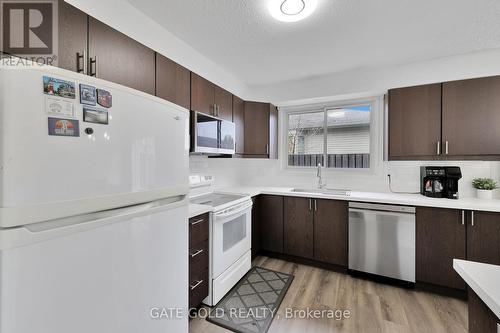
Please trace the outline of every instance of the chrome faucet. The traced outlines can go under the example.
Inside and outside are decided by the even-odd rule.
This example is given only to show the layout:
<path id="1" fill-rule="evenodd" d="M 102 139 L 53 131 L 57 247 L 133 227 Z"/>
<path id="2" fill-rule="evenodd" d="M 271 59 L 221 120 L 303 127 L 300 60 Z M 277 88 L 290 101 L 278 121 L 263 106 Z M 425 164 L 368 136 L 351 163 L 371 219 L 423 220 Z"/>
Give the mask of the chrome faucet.
<path id="1" fill-rule="evenodd" d="M 318 185 L 318 189 L 323 189 L 326 185 L 327 184 L 323 183 L 322 174 L 322 166 L 320 162 L 318 165 L 317 171 Z"/>

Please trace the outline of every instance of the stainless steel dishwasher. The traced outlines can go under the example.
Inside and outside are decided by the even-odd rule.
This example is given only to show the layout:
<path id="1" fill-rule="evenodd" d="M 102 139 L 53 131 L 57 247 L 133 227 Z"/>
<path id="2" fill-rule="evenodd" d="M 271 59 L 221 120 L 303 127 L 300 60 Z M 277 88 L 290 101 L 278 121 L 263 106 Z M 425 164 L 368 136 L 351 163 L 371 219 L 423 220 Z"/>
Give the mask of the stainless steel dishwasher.
<path id="1" fill-rule="evenodd" d="M 349 269 L 392 278 L 415 283 L 415 207 L 380 204 L 359 203 L 349 202 Z"/>

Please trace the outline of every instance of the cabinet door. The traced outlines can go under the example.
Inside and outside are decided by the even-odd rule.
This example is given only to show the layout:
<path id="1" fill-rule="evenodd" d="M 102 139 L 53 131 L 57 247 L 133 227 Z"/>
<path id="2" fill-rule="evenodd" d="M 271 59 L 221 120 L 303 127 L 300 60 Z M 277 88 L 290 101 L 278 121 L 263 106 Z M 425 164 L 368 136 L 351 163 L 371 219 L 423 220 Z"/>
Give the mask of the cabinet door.
<path id="1" fill-rule="evenodd" d="M 427 85 L 389 90 L 389 109 L 388 113 L 389 123 L 389 159 L 406 159 L 435 158 L 438 156 L 438 144 L 441 153 L 441 84 Z"/>
<path id="2" fill-rule="evenodd" d="M 235 124 L 235 147 L 236 145 L 235 154 L 241 155 L 245 153 L 244 148 L 244 136 L 245 130 L 244 132 L 245 127 L 244 114 L 244 101 L 236 96 L 233 96 L 233 120 Z"/>
<path id="3" fill-rule="evenodd" d="M 283 253 L 283 196 L 263 195 L 259 197 L 259 215 L 260 241 L 261 249 L 267 251 L 278 253 Z"/>
<path id="4" fill-rule="evenodd" d="M 316 199 L 314 218 L 314 259 L 320 261 L 343 266 L 347 266 L 348 234 L 348 203 L 344 201 Z"/>
<path id="5" fill-rule="evenodd" d="M 470 219 L 467 229 L 467 259 L 473 261 L 488 263 L 489 264 L 500 265 L 500 213 L 482 212 L 474 212 L 473 218 Z"/>
<path id="6" fill-rule="evenodd" d="M 189 110 L 190 108 L 190 92 L 191 88 L 190 77 L 190 71 L 173 61 L 159 54 L 156 54 L 156 96 L 172 102 Z"/>
<path id="7" fill-rule="evenodd" d="M 486 155 L 500 155 L 500 93 L 500 76 L 443 83 L 443 141 L 448 143 L 448 155 L 458 157 L 463 156 Z"/>
<path id="8" fill-rule="evenodd" d="M 269 103 L 249 102 L 245 102 L 245 155 L 260 155 L 260 157 L 269 157 L 269 122 L 270 118 L 269 111 Z"/>
<path id="9" fill-rule="evenodd" d="M 256 256 L 260 250 L 260 232 L 261 234 L 260 227 L 260 207 L 259 202 L 260 197 L 252 197 L 253 206 L 252 207 L 252 215 L 251 238 L 252 236 L 251 242 L 252 246 L 251 251 L 252 259 Z"/>
<path id="10" fill-rule="evenodd" d="M 129 37 L 117 31 L 103 23 L 89 16 L 89 57 L 94 59 L 97 55 L 97 68 L 94 64 L 89 70 L 92 73 L 96 73 L 97 77 L 154 95 L 155 93 L 155 52 Z"/>
<path id="11" fill-rule="evenodd" d="M 311 259 L 314 257 L 313 236 L 314 227 L 313 226 L 313 199 L 298 197 L 285 197 L 284 202 L 284 253 L 290 255 Z"/>
<path id="12" fill-rule="evenodd" d="M 198 75 L 194 73 L 191 73 L 191 110 L 200 112 L 206 114 L 213 115 L 214 111 L 214 92 L 215 86 L 209 81 Z"/>
<path id="13" fill-rule="evenodd" d="M 497 333 L 497 325 L 500 325 L 500 320 L 490 309 L 479 297 L 471 288 L 468 288 L 468 333 Z"/>
<path id="14" fill-rule="evenodd" d="M 416 213 L 416 277 L 418 282 L 424 282 L 464 290 L 465 284 L 458 274 L 453 270 L 452 263 L 453 259 L 466 259 L 466 230 L 465 221 L 462 220 L 462 211 L 458 210 L 431 208 L 418 207 Z"/>
<path id="15" fill-rule="evenodd" d="M 217 112 L 218 112 L 217 116 L 222 119 L 229 121 L 233 121 L 233 109 L 232 94 L 229 92 L 215 85 L 215 94 L 214 92 L 215 99 L 215 103 L 218 108 Z"/>
<path id="16" fill-rule="evenodd" d="M 58 67 L 77 72 L 83 72 L 84 61 L 86 61 L 83 56 L 84 51 L 87 51 L 87 25 L 88 15 L 64 1 L 60 0 L 58 4 Z M 80 54 L 82 58 L 78 59 L 76 54 Z"/>
<path id="17" fill-rule="evenodd" d="M 274 105 L 270 104 L 269 123 L 269 147 L 268 152 L 270 160 L 271 159 L 278 159 L 278 110 Z"/>

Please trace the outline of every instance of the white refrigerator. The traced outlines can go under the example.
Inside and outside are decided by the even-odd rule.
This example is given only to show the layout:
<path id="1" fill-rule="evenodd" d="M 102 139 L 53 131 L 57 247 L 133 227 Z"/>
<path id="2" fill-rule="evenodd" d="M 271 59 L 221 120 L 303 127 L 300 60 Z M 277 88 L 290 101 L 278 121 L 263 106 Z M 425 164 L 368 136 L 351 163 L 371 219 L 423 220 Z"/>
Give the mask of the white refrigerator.
<path id="1" fill-rule="evenodd" d="M 187 215 L 188 171 L 188 110 L 149 95 L 112 83 L 56 68 L 13 62 L 0 66 L 0 333 L 88 333 L 187 332 L 188 276 L 188 230 Z M 158 317 L 158 312 L 163 309 L 174 315 Z"/>

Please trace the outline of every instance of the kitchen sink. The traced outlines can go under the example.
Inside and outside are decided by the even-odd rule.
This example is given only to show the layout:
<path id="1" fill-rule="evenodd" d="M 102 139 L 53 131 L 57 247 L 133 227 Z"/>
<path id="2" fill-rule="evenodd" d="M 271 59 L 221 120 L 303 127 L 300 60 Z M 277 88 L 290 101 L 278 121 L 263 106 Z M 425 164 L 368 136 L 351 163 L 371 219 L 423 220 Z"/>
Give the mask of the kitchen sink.
<path id="1" fill-rule="evenodd" d="M 332 189 L 326 188 L 320 189 L 316 188 L 306 189 L 298 189 L 294 188 L 296 189 L 292 189 L 292 192 L 309 193 L 316 193 L 333 195 L 344 196 L 350 196 L 351 194 L 351 190 L 341 189 Z"/>

